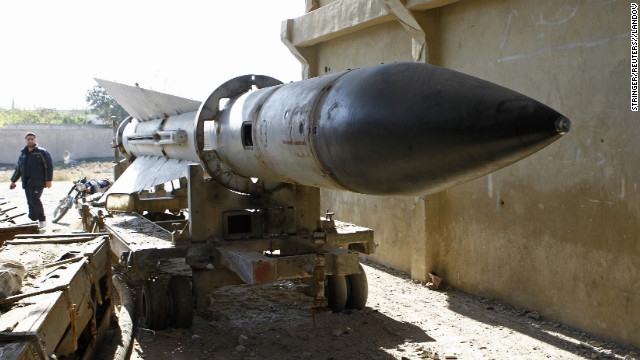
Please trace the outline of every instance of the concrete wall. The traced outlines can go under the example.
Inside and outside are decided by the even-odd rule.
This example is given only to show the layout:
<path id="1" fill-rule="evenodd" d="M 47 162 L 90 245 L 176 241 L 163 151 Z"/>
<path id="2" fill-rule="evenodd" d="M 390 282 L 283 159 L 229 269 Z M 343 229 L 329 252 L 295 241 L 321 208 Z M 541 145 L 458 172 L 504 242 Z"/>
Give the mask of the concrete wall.
<path id="1" fill-rule="evenodd" d="M 523 161 L 488 176 L 426 198 L 383 198 L 323 190 L 323 206 L 335 212 L 337 218 L 374 228 L 379 248 L 373 259 L 412 273 L 413 278 L 424 280 L 429 271 L 437 271 L 448 282 L 461 289 L 541 312 L 543 316 L 640 348 L 640 196 L 638 190 L 640 167 L 636 164 L 640 148 L 640 124 L 636 113 L 629 112 L 629 2 L 495 0 L 469 1 L 408 0 L 400 3 L 410 10 L 409 17 L 393 8 L 399 0 L 341 0 L 334 2 L 319 2 L 320 8 L 288 23 L 282 39 L 308 66 L 309 77 L 384 62 L 417 60 L 414 45 L 421 39 L 406 26 L 416 22 L 426 44 L 423 60 L 489 80 L 544 102 L 573 120 L 573 129 L 567 136 Z M 344 9 L 356 13 L 357 23 L 344 18 Z"/>
<path id="2" fill-rule="evenodd" d="M 113 156 L 113 151 L 110 147 L 113 135 L 113 129 L 107 125 L 58 125 L 36 124 L 22 124 L 18 125 L 6 125 L 0 128 L 0 164 L 15 164 L 22 149 L 25 145 L 24 137 L 27 132 L 35 132 L 38 145 L 48 150 L 55 162 L 63 160 L 64 151 L 69 151 L 73 160 L 80 160 L 90 158 L 97 158 Z"/>
<path id="3" fill-rule="evenodd" d="M 427 241 L 433 239 L 439 254 L 430 265 L 460 288 L 540 311 L 547 317 L 636 346 L 640 346 L 640 205 L 636 182 L 640 177 L 640 168 L 635 163 L 640 152 L 638 115 L 629 111 L 629 55 L 628 2 L 603 3 L 580 1 L 494 1 L 464 1 L 440 9 L 442 62 L 445 66 L 489 80 L 524 93 L 549 105 L 575 121 L 569 135 L 533 156 L 490 176 L 437 195 L 445 211 L 439 220 L 444 226 L 428 228 Z"/>

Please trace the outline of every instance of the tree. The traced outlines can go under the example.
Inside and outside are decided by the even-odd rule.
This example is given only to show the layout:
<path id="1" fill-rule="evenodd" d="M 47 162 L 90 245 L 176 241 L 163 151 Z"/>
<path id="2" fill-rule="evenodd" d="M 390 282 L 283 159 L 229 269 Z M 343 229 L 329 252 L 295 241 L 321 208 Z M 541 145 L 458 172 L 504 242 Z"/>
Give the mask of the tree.
<path id="1" fill-rule="evenodd" d="M 93 113 L 99 115 L 104 121 L 109 121 L 113 115 L 118 120 L 118 123 L 130 115 L 109 95 L 105 89 L 98 85 L 97 85 L 87 91 L 86 101 Z"/>
<path id="2" fill-rule="evenodd" d="M 7 124 L 34 124 L 38 123 L 47 124 L 87 124 L 87 117 L 83 115 L 73 115 L 68 112 L 61 112 L 54 109 L 40 108 L 32 110 L 11 109 L 7 110 L 0 108 L 0 126 Z"/>

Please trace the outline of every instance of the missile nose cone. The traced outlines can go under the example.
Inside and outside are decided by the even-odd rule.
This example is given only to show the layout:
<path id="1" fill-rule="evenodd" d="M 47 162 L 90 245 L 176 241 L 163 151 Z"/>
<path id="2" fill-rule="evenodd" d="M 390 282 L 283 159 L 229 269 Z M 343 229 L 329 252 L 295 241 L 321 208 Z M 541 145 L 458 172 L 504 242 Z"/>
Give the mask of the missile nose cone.
<path id="1" fill-rule="evenodd" d="M 567 133 L 571 128 L 571 122 L 568 118 L 564 117 L 560 117 L 562 118 L 557 119 L 555 124 L 556 126 L 556 130 L 558 134 L 563 135 Z"/>
<path id="2" fill-rule="evenodd" d="M 349 190 L 366 194 L 395 195 L 431 194 L 490 173 L 530 155 L 556 140 L 569 131 L 572 122 L 555 110 L 539 102 L 509 89 L 465 74 L 430 65 L 414 63 L 394 63 L 355 70 L 345 74 L 333 85 L 320 110 L 315 139 L 319 162 L 336 181 Z"/>

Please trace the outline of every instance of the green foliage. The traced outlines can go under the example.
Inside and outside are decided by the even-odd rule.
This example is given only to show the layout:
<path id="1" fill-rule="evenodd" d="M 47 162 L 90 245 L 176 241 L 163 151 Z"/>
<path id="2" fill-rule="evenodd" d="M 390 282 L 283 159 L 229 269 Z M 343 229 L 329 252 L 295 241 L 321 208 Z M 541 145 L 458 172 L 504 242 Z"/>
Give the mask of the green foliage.
<path id="1" fill-rule="evenodd" d="M 32 124 L 36 123 L 49 124 L 87 124 L 87 117 L 83 115 L 73 115 L 69 113 L 61 112 L 55 109 L 49 109 L 43 108 L 32 110 L 11 109 L 7 110 L 0 107 L 0 126 L 7 124 L 29 123 Z"/>
<path id="2" fill-rule="evenodd" d="M 118 121 L 121 121 L 127 117 L 128 117 L 128 113 L 109 95 L 105 89 L 98 85 L 96 85 L 86 93 L 86 101 L 93 113 L 98 115 L 107 123 L 112 116 L 115 116 Z"/>

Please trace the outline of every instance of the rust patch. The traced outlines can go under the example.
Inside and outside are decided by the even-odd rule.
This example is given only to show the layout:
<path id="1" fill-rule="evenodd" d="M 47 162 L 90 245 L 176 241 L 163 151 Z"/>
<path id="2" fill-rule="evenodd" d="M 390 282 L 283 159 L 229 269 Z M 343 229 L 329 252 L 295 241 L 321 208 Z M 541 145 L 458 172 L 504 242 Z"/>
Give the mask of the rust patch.
<path id="1" fill-rule="evenodd" d="M 267 165 L 261 157 L 258 157 L 257 159 L 260 166 L 264 169 L 268 169 L 268 166 Z"/>
<path id="2" fill-rule="evenodd" d="M 273 266 L 274 264 L 270 262 L 260 262 L 254 265 L 253 275 L 255 284 L 260 284 L 271 283 L 277 279 L 275 266 Z"/>
<path id="3" fill-rule="evenodd" d="M 306 145 L 306 140 L 299 141 L 295 141 L 289 140 L 290 141 L 283 140 L 283 144 L 288 145 Z"/>

